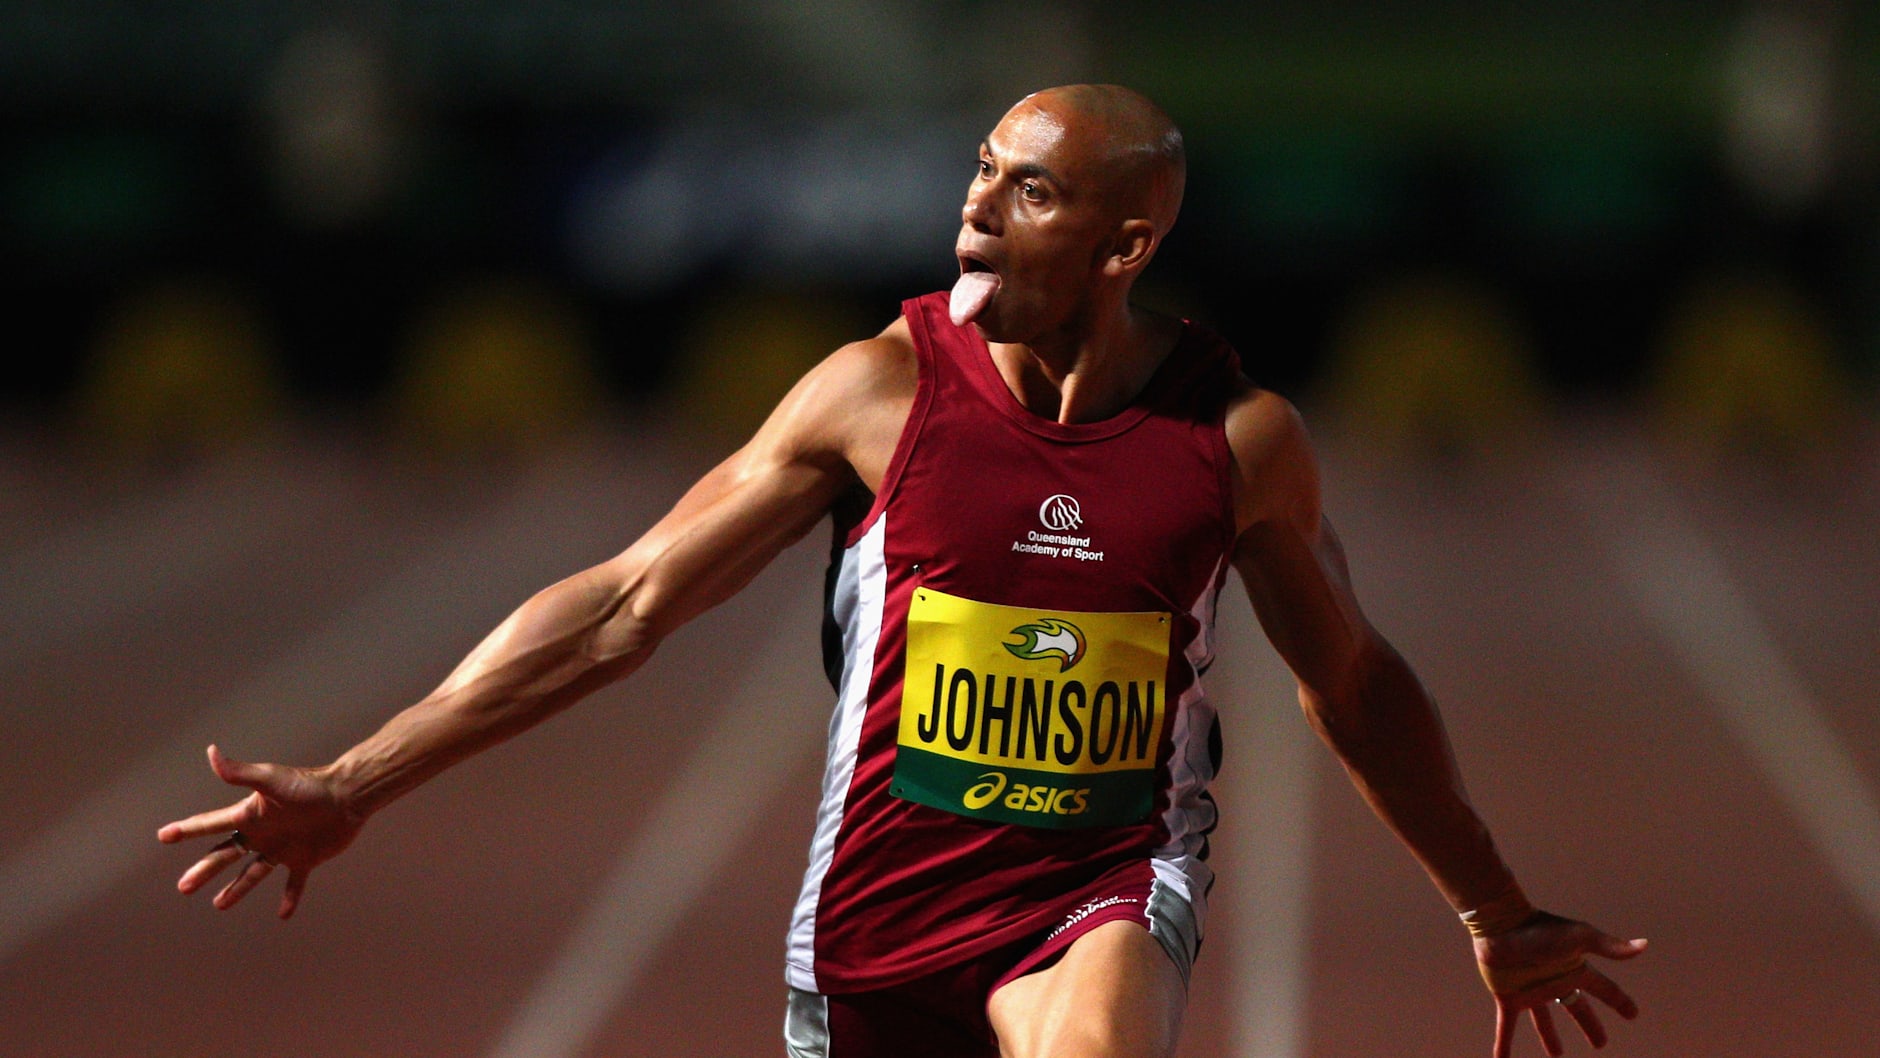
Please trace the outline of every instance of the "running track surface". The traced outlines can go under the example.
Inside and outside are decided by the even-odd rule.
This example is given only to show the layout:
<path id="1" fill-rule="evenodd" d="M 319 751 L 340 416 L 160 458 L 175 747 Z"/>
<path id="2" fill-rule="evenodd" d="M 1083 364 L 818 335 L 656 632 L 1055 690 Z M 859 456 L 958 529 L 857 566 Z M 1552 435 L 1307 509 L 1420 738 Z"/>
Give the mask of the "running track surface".
<path id="1" fill-rule="evenodd" d="M 227 801 L 200 755 L 211 738 L 236 756 L 319 763 L 421 693 L 529 591 L 621 548 L 676 498 L 706 460 L 650 422 L 527 459 L 465 467 L 391 456 L 346 438 L 309 437 L 137 475 L 76 459 L 26 435 L 0 435 L 0 805 L 0 1056 L 780 1056 L 781 939 L 810 829 L 829 694 L 816 662 L 821 530 L 734 600 L 674 638 L 636 679 L 444 777 L 380 816 L 350 853 L 318 872 L 295 921 L 274 920 L 279 878 L 232 914 L 172 890 L 195 853 L 156 844 L 159 823 Z M 1641 1022 L 1617 1027 L 1609 1055 L 1871 1056 L 1880 1010 L 1880 444 L 1870 429 L 1843 460 L 1803 473 L 1760 465 L 1721 474 L 1669 458 L 1623 420 L 1566 423 L 1522 454 L 1463 468 L 1416 468 L 1325 438 L 1328 499 L 1370 614 L 1440 697 L 1474 798 L 1532 894 L 1545 905 L 1654 942 L 1648 957 L 1614 971 L 1645 1008 Z M 1493 1019 L 1453 917 L 1304 731 L 1284 678 L 1232 583 L 1223 605 L 1224 657 L 1209 681 L 1228 725 L 1214 910 L 1181 1052 L 1194 1058 L 1487 1054 Z M 1525 1027 L 1517 1053 L 1541 1053 Z"/>

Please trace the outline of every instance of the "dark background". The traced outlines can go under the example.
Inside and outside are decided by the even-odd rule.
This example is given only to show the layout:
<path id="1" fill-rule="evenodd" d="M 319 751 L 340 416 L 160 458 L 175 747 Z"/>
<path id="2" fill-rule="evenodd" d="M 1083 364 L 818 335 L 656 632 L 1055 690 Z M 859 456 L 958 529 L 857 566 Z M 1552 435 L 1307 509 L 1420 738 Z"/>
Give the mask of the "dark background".
<path id="1" fill-rule="evenodd" d="M 808 360 L 801 343 L 873 333 L 908 295 L 951 282 L 951 235 L 977 140 L 1021 93 L 1064 80 L 1121 80 L 1157 98 L 1187 131 L 1193 169 L 1187 208 L 1142 297 L 1212 323 L 1240 345 L 1255 376 L 1297 397 L 1336 399 L 1345 369 L 1376 353 L 1361 321 L 1402 284 L 1440 283 L 1469 320 L 1489 320 L 1512 387 L 1548 399 L 1666 400 L 1678 329 L 1737 308 L 1778 319 L 1757 354 L 1805 395 L 1869 393 L 1880 339 L 1880 211 L 1873 132 L 1880 114 L 1880 20 L 1867 5 L 1643 3 L 1323 3 L 1289 13 L 1291 5 L 1220 3 L 509 3 L 13 3 L 0 4 L 0 275 L 7 349 L 0 401 L 34 415 L 81 409 L 132 434 L 190 429 L 118 410 L 140 387 L 108 380 L 141 363 L 145 388 L 191 389 L 166 375 L 152 330 L 245 366 L 205 371 L 198 389 L 253 375 L 238 401 L 274 409 L 377 412 L 415 379 L 447 305 L 522 290 L 516 312 L 552 316 L 574 380 L 622 401 L 673 394 L 709 358 Z"/>

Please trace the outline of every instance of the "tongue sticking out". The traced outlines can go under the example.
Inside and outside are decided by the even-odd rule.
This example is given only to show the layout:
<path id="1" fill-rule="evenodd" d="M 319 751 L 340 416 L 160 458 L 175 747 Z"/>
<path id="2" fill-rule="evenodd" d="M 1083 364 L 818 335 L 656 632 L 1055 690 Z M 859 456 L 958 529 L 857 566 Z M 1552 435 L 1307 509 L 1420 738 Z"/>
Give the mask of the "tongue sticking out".
<path id="1" fill-rule="evenodd" d="M 951 291 L 949 309 L 951 319 L 955 326 L 964 327 L 981 313 L 999 288 L 1000 278 L 993 272 L 966 272 L 961 275 Z"/>

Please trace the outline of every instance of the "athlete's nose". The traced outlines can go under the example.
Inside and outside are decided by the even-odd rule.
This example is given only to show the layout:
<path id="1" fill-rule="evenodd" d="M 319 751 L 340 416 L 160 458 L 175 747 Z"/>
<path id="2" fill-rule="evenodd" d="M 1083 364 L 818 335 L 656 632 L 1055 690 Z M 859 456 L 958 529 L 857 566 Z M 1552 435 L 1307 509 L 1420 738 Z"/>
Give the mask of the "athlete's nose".
<path id="1" fill-rule="evenodd" d="M 976 179 L 969 187 L 962 211 L 962 219 L 964 224 L 978 231 L 996 234 L 996 212 L 991 203 L 991 182 Z"/>

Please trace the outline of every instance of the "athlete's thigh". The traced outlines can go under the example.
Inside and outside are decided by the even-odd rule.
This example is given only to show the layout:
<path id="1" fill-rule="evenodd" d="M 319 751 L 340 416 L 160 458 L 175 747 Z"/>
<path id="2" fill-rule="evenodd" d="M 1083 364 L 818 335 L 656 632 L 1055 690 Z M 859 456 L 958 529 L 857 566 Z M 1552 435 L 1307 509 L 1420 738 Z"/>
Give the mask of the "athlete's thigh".
<path id="1" fill-rule="evenodd" d="M 1187 994 L 1182 976 L 1160 943 L 1139 923 L 1114 920 L 1094 928 L 1074 942 L 1054 965 L 1007 983 L 992 994 L 986 1008 L 1004 1058 L 1167 1058 L 1174 1053 Z"/>

